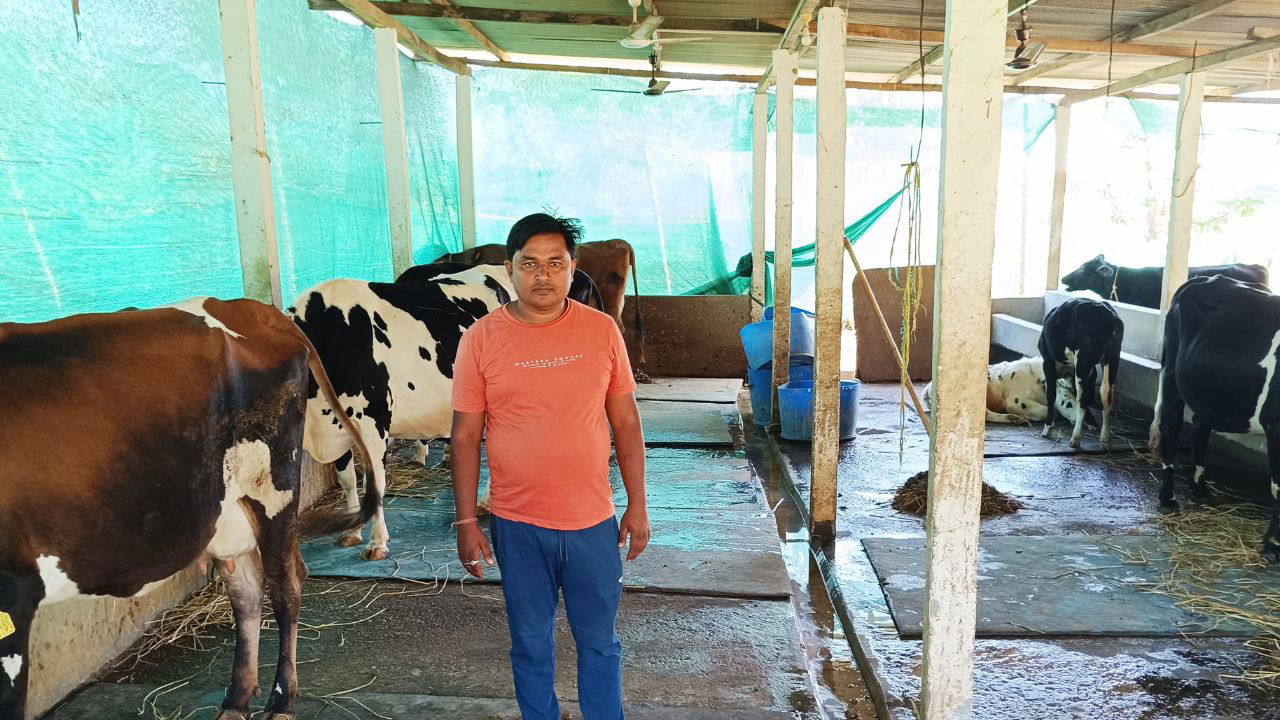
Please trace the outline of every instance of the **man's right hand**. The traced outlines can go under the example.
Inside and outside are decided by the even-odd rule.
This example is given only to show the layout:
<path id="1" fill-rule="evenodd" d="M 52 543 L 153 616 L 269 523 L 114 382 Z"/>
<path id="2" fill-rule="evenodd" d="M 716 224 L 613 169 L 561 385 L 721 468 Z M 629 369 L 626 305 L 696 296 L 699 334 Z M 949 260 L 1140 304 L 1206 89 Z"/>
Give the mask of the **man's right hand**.
<path id="1" fill-rule="evenodd" d="M 482 529 L 475 522 L 457 526 L 457 536 L 458 556 L 466 572 L 479 579 L 483 579 L 483 562 L 491 566 L 495 564 L 493 554 L 488 541 Z"/>

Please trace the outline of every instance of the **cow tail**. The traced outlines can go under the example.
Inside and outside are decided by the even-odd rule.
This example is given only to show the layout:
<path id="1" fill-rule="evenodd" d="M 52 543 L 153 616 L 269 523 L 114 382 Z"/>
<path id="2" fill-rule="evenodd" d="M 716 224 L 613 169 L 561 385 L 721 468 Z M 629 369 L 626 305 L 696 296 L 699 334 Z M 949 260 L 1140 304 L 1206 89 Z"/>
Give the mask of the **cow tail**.
<path id="1" fill-rule="evenodd" d="M 366 488 L 359 511 L 353 512 L 338 508 L 306 512 L 299 519 L 299 532 L 304 537 L 314 537 L 354 529 L 367 523 L 381 507 L 382 497 L 374 482 L 365 482 Z M 308 351 L 310 371 L 323 395 L 343 429 L 347 432 L 365 468 L 372 468 L 371 455 L 360 434 L 342 407 L 316 349 L 304 332 L 294 322 L 288 321 L 289 325 Z"/>
<path id="2" fill-rule="evenodd" d="M 635 297 L 635 317 L 634 324 L 636 331 L 636 338 L 639 345 L 640 357 L 644 358 L 643 334 L 643 330 L 639 300 L 639 292 L 636 260 L 634 248 L 628 243 L 629 256 Z"/>

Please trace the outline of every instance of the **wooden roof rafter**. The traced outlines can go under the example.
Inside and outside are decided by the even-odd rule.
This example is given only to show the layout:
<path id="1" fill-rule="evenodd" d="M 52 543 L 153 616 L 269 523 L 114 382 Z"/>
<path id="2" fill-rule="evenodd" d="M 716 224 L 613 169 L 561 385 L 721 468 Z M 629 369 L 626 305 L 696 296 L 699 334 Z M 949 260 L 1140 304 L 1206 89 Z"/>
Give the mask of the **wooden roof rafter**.
<path id="1" fill-rule="evenodd" d="M 778 49 L 793 49 L 798 42 L 800 37 L 797 33 L 801 28 L 806 27 L 817 7 L 827 0 L 797 0 L 793 13 L 786 25 L 777 46 Z M 759 80 L 756 90 L 757 94 L 766 92 L 773 78 L 773 67 L 771 61 Z"/>
<path id="2" fill-rule="evenodd" d="M 1155 68 L 1131 77 L 1115 81 L 1108 85 L 1089 90 L 1065 93 L 1063 104 L 1072 104 L 1100 97 L 1121 94 L 1155 83 L 1189 73 L 1202 72 L 1225 65 L 1280 50 L 1280 34 L 1270 38 L 1209 53 L 1198 57 L 1184 59 Z"/>
<path id="3" fill-rule="evenodd" d="M 889 81 L 895 83 L 902 82 L 919 72 L 923 75 L 925 69 L 941 60 L 945 49 L 945 45 L 939 44 L 923 56 L 894 74 Z M 1016 15 L 1039 0 L 1009 0 L 1008 9 L 1008 16 Z M 920 30 L 915 31 L 919 36 Z"/>
<path id="4" fill-rule="evenodd" d="M 1146 38 L 1190 24 L 1213 14 L 1239 0 L 1203 0 L 1196 4 L 1115 33 L 1101 42 L 1127 43 L 1134 40 Z M 1044 63 L 1016 75 L 1013 80 L 1013 84 L 1020 84 L 1045 74 L 1053 72 L 1080 61 L 1090 59 L 1090 55 L 1083 53 L 1072 53 Z"/>
<path id="5" fill-rule="evenodd" d="M 455 24 L 474 39 L 491 54 L 500 61 L 511 61 L 510 56 L 470 20 L 459 17 L 454 19 Z M 458 10 L 451 0 L 432 0 L 435 5 Z"/>
<path id="6" fill-rule="evenodd" d="M 493 8 L 446 6 L 421 2 L 399 2 L 373 1 L 368 4 L 389 15 L 427 19 L 464 20 L 475 22 L 498 22 L 536 25 L 547 24 L 627 28 L 631 25 L 631 14 L 609 14 L 500 9 Z M 784 20 L 768 18 L 753 19 L 713 18 L 708 19 L 665 17 L 661 29 L 712 33 L 723 32 L 728 33 L 739 32 L 781 34 Z M 308 0 L 311 10 L 329 10 L 342 9 L 342 0 Z M 818 0 L 801 0 L 801 2 L 815 2 Z"/>
<path id="7" fill-rule="evenodd" d="M 337 0 L 338 4 L 347 11 L 370 27 L 375 28 L 385 27 L 394 29 L 399 43 L 413 53 L 417 58 L 434 63 L 457 74 L 470 74 L 467 64 L 460 60 L 446 55 L 427 43 L 422 38 L 386 13 L 376 7 L 368 0 Z"/>

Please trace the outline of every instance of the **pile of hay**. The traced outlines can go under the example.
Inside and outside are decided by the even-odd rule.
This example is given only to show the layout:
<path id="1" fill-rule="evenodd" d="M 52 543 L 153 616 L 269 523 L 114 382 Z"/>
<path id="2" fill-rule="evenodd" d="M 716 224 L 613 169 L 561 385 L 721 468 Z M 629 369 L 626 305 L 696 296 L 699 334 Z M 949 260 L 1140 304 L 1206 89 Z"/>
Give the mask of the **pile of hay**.
<path id="1" fill-rule="evenodd" d="M 448 469 L 437 467 L 428 468 L 412 462 L 402 454 L 393 450 L 386 455 L 385 462 L 388 495 L 431 499 L 437 497 L 443 488 L 451 484 L 451 475 Z"/>
<path id="2" fill-rule="evenodd" d="M 234 626 L 234 617 L 232 607 L 222 579 L 215 579 L 181 604 L 164 612 L 159 618 L 148 622 L 144 633 L 132 650 L 117 661 L 115 669 L 128 672 L 133 670 L 154 652 L 169 646 L 198 651 L 206 651 L 217 647 L 219 643 L 217 636 L 210 632 L 213 628 Z"/>
<path id="3" fill-rule="evenodd" d="M 1273 687 L 1280 687 L 1280 589 L 1260 552 L 1261 540 L 1269 522 L 1269 513 L 1261 507 L 1243 505 L 1199 510 L 1162 516 L 1157 522 L 1173 541 L 1168 554 L 1169 569 L 1150 591 L 1170 597 L 1182 609 L 1209 617 L 1247 622 L 1259 629 L 1259 635 L 1246 644 L 1259 655 L 1259 663 L 1251 668 L 1240 667 L 1238 674 L 1223 677 Z"/>
<path id="4" fill-rule="evenodd" d="M 899 512 L 921 516 L 926 515 L 928 504 L 928 471 L 918 473 L 909 478 L 896 494 L 891 504 L 893 508 Z M 982 518 L 1011 514 L 1021 509 L 1022 503 L 983 482 L 980 511 Z"/>

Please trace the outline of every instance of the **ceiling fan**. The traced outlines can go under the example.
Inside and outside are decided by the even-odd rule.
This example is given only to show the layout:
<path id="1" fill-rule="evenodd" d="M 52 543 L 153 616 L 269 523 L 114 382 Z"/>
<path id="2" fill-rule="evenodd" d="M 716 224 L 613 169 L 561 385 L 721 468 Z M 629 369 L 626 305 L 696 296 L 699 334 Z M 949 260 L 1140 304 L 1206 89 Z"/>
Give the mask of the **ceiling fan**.
<path id="1" fill-rule="evenodd" d="M 632 22 L 629 27 L 627 36 L 618 41 L 622 47 L 632 49 L 659 48 L 663 45 L 684 42 L 693 42 L 713 39 L 708 37 L 666 38 L 657 38 L 656 34 L 664 19 L 661 15 L 647 15 L 642 22 L 638 17 L 638 8 L 643 0 L 627 0 L 632 10 Z"/>
<path id="2" fill-rule="evenodd" d="M 643 90 L 629 90 L 598 88 L 591 88 L 595 91 L 634 94 L 640 94 L 648 96 L 658 96 L 670 93 L 687 92 L 701 88 L 689 88 L 673 90 L 666 90 L 671 81 L 657 79 L 657 73 L 659 69 L 659 60 L 656 52 L 650 54 L 649 59 L 651 67 L 651 75 L 647 87 Z"/>
<path id="3" fill-rule="evenodd" d="M 1019 71 L 1030 69 L 1036 65 L 1040 55 L 1048 48 L 1045 43 L 1038 41 L 1031 41 L 1031 27 L 1027 25 L 1028 13 L 1025 5 L 1021 11 L 1021 20 L 1020 25 L 1015 31 L 1015 37 L 1019 42 L 1012 59 L 1005 66 L 1012 70 Z"/>

